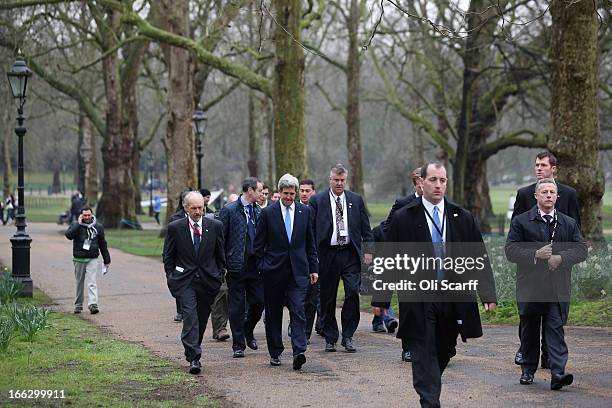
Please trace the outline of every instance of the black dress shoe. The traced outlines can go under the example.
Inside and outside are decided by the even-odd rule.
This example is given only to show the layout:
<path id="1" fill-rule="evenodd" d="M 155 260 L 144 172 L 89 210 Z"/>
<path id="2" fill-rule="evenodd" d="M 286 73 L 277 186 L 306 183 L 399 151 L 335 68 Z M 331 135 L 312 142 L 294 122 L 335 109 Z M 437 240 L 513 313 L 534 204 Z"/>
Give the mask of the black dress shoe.
<path id="1" fill-rule="evenodd" d="M 304 353 L 299 353 L 298 355 L 294 356 L 293 361 L 293 369 L 296 370 L 300 370 L 303 365 L 306 361 L 306 359 Z"/>
<path id="2" fill-rule="evenodd" d="M 403 351 L 402 354 L 402 361 L 407 362 L 412 362 L 411 356 L 411 352 L 409 351 Z"/>
<path id="3" fill-rule="evenodd" d="M 381 333 L 385 333 L 387 331 L 384 326 L 383 324 L 378 324 L 380 325 L 373 326 L 372 331 L 373 329 L 373 332 Z"/>
<path id="4" fill-rule="evenodd" d="M 257 341 L 253 338 L 246 340 L 246 344 L 250 349 L 254 350 L 257 350 L 258 348 Z"/>
<path id="5" fill-rule="evenodd" d="M 192 374 L 199 374 L 201 371 L 201 364 L 199 360 L 193 360 L 190 365 L 190 367 L 189 372 Z"/>
<path id="6" fill-rule="evenodd" d="M 336 347 L 335 343 L 326 342 L 325 351 L 326 352 L 336 352 Z"/>
<path id="7" fill-rule="evenodd" d="M 280 358 L 276 357 L 278 358 L 271 358 L 270 361 L 270 365 L 273 366 L 279 366 L 281 365 L 281 361 Z"/>
<path id="8" fill-rule="evenodd" d="M 520 349 L 516 352 L 514 361 L 516 365 L 522 365 L 524 362 L 523 358 L 523 354 L 521 350 Z"/>
<path id="9" fill-rule="evenodd" d="M 521 375 L 520 380 L 520 384 L 524 385 L 528 385 L 533 384 L 534 380 L 534 375 L 530 373 L 526 372 L 525 372 Z"/>
<path id="10" fill-rule="evenodd" d="M 573 383 L 573 375 L 571 374 L 555 375 L 553 374 L 551 378 L 551 390 L 559 390 L 564 386 L 565 386 L 569 385 Z"/>
<path id="11" fill-rule="evenodd" d="M 549 369 L 551 368 L 550 364 L 550 360 L 549 360 L 548 356 L 542 356 L 541 359 L 541 368 L 545 369 Z"/>
<path id="12" fill-rule="evenodd" d="M 392 320 L 387 326 L 387 332 L 390 333 L 394 333 L 398 326 L 398 324 L 397 320 Z"/>
<path id="13" fill-rule="evenodd" d="M 236 349 L 238 350 L 234 350 L 233 354 L 233 358 L 241 358 L 245 357 L 245 355 L 244 350 Z"/>
<path id="14" fill-rule="evenodd" d="M 357 349 L 353 346 L 352 342 L 352 338 L 346 337 L 348 338 L 343 338 L 341 345 L 345 348 L 346 352 L 353 353 L 357 351 Z"/>

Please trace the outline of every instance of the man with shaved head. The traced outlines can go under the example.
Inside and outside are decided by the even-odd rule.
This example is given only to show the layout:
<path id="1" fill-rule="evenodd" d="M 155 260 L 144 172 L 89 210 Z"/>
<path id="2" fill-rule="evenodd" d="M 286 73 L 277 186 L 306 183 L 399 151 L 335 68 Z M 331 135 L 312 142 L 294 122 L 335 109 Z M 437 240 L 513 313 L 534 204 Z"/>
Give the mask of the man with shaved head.
<path id="1" fill-rule="evenodd" d="M 187 217 L 169 223 L 164 245 L 163 258 L 168 287 L 173 297 L 177 299 L 181 307 L 183 320 L 183 326 L 181 336 L 186 358 L 190 364 L 189 373 L 198 374 L 201 370 L 200 360 L 202 351 L 201 344 L 213 302 L 221 286 L 226 265 L 221 221 L 203 217 L 204 207 L 204 199 L 200 192 L 192 191 L 186 194 L 184 206 Z"/>

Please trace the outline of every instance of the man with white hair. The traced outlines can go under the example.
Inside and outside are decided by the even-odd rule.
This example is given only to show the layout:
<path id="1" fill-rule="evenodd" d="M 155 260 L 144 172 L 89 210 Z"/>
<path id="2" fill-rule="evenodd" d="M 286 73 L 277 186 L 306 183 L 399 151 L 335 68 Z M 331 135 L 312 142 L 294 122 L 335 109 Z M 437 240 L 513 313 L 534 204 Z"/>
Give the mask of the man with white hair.
<path id="1" fill-rule="evenodd" d="M 201 344 L 213 302 L 218 293 L 222 283 L 224 271 L 226 266 L 222 223 L 217 220 L 203 217 L 204 199 L 200 192 L 192 191 L 185 195 L 185 209 L 187 217 L 169 223 L 164 245 L 163 258 L 168 287 L 173 297 L 177 299 L 181 307 L 183 320 L 183 326 L 181 336 L 186 358 L 190 364 L 189 373 L 198 374 L 201 370 L 200 360 L 202 351 Z"/>
<path id="2" fill-rule="evenodd" d="M 282 322 L 283 308 L 286 301 L 290 314 L 291 338 L 293 353 L 293 370 L 299 370 L 306 361 L 305 353 L 307 344 L 305 329 L 306 321 L 304 307 L 305 299 L 309 284 L 314 284 L 318 279 L 318 262 L 309 207 L 295 201 L 299 187 L 298 179 L 290 174 L 285 174 L 279 180 L 278 187 L 281 197 L 278 201 L 269 205 L 261 212 L 255 238 L 255 251 L 258 261 L 258 268 L 264 280 L 264 298 L 266 314 L 265 326 L 268 349 L 271 357 L 270 364 L 274 366 L 281 366 L 280 356 L 284 349 L 282 338 Z"/>

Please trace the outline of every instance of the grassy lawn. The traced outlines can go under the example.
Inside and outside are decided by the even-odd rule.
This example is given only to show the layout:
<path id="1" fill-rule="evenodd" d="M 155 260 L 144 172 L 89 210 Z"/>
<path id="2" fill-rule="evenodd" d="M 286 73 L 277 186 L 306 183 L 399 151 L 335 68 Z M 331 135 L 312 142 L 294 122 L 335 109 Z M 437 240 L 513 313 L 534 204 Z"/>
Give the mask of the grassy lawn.
<path id="1" fill-rule="evenodd" d="M 160 230 L 141 230 L 143 231 L 124 229 L 105 230 L 107 241 L 110 247 L 120 249 L 128 253 L 135 255 L 161 258 L 163 249 L 163 239 L 159 237 Z"/>
<path id="2" fill-rule="evenodd" d="M 141 346 L 116 340 L 88 322 L 71 314 L 51 312 L 48 323 L 49 327 L 38 334 L 33 343 L 26 342 L 18 337 L 12 341 L 7 352 L 0 355 L 0 405 L 4 407 L 11 406 L 59 406 L 63 405 L 111 407 L 169 407 L 220 406 L 219 402 L 206 398 L 198 381 L 169 362 L 154 356 Z M 65 399 L 9 400 L 9 390 L 64 390 Z M 34 299 L 26 303 L 44 304 L 50 302 L 36 290 Z"/>
<path id="3" fill-rule="evenodd" d="M 580 301 L 570 304 L 570 312 L 568 320 L 568 325 L 573 326 L 589 326 L 612 327 L 612 303 L 609 298 L 591 301 Z M 481 305 L 480 310 L 481 319 L 484 324 L 502 324 L 517 325 L 519 321 L 516 304 L 512 302 L 507 302 L 499 305 L 493 312 L 485 312 Z M 360 298 L 360 307 L 363 312 L 371 312 L 371 296 L 362 295 Z M 337 305 L 341 306 L 344 299 L 344 291 L 342 281 L 339 286 L 337 300 Z M 394 293 L 391 303 L 391 305 L 397 317 L 399 311 L 397 295 Z"/>

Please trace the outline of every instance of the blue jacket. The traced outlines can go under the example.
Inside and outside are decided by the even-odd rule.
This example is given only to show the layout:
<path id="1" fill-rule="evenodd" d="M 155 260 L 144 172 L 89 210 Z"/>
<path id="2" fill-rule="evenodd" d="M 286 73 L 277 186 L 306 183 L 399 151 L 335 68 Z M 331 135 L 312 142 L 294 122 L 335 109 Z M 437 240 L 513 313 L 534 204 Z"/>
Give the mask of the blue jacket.
<path id="1" fill-rule="evenodd" d="M 245 258 L 245 249 L 247 233 L 247 218 L 245 212 L 245 207 L 242 205 L 241 198 L 229 204 L 222 208 L 219 214 L 219 219 L 223 224 L 223 231 L 225 242 L 225 250 L 227 269 L 228 273 L 240 273 L 243 267 Z M 257 226 L 261 209 L 258 205 L 254 204 L 255 225 Z"/>

